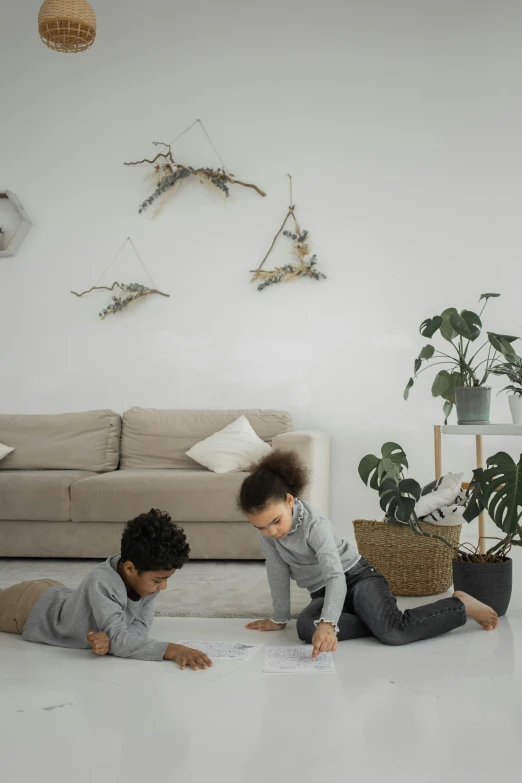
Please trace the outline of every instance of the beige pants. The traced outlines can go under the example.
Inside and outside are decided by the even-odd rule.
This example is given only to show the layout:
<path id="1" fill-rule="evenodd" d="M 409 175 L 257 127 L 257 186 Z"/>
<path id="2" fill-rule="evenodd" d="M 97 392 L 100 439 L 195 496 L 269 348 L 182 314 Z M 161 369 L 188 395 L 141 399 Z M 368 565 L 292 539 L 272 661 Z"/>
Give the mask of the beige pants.
<path id="1" fill-rule="evenodd" d="M 32 608 L 37 600 L 48 588 L 62 584 L 56 581 L 48 579 L 40 579 L 32 581 L 26 581 L 8 588 L 0 590 L 0 631 L 4 632 L 21 634 Z"/>

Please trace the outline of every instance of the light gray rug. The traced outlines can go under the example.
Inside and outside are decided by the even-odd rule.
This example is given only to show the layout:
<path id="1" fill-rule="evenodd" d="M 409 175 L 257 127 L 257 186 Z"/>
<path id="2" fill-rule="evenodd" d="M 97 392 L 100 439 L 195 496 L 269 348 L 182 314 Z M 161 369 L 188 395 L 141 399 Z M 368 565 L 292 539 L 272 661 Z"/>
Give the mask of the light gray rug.
<path id="1" fill-rule="evenodd" d="M 158 596 L 156 614 L 160 616 L 216 618 L 258 618 L 268 616 L 273 612 L 264 563 L 235 561 L 217 562 L 194 561 L 188 563 L 169 580 L 167 589 Z M 77 587 L 84 577 L 99 561 L 87 560 L 70 560 L 0 559 L 0 590 L 18 582 L 42 578 L 51 578 L 71 587 Z M 292 583 L 292 609 L 294 616 L 309 603 L 308 593 L 298 588 Z"/>

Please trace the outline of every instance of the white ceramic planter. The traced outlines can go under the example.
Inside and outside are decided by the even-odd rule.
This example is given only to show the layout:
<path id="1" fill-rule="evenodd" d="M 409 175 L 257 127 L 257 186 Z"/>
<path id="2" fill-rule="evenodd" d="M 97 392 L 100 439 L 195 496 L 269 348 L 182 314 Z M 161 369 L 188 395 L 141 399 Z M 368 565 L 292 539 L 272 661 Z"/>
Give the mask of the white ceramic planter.
<path id="1" fill-rule="evenodd" d="M 509 400 L 513 424 L 518 425 L 522 425 L 522 396 L 514 394 L 509 396 Z"/>

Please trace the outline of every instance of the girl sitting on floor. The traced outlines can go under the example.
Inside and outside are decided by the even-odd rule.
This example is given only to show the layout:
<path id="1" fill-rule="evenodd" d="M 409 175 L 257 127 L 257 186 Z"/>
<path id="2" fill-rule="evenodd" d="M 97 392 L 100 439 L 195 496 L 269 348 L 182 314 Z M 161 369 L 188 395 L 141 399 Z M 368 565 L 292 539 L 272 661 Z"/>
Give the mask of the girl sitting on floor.
<path id="1" fill-rule="evenodd" d="M 274 609 L 273 617 L 249 623 L 247 629 L 262 631 L 281 631 L 291 619 L 290 602 L 290 580 L 294 579 L 300 587 L 309 590 L 311 602 L 297 619 L 297 632 L 300 640 L 313 645 L 313 659 L 323 652 L 335 651 L 339 641 L 373 635 L 384 644 L 401 645 L 441 635 L 465 624 L 467 618 L 472 618 L 487 631 L 495 629 L 499 618 L 494 610 L 463 592 L 454 592 L 453 597 L 401 612 L 385 578 L 351 548 L 348 542 L 338 538 L 331 522 L 299 497 L 307 485 L 308 471 L 295 452 L 275 450 L 251 469 L 240 490 L 239 505 L 251 523 L 260 533 Z"/>

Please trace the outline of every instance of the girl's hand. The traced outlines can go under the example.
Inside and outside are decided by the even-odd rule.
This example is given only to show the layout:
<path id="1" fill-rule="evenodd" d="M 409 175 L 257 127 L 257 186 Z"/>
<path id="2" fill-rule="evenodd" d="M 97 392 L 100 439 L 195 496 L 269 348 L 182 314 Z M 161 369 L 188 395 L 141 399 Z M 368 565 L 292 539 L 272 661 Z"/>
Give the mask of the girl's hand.
<path id="1" fill-rule="evenodd" d="M 198 650 L 181 645 L 170 643 L 164 656 L 164 660 L 172 660 L 176 662 L 183 671 L 187 666 L 197 672 L 201 669 L 206 670 L 213 665 L 207 655 Z"/>
<path id="2" fill-rule="evenodd" d="M 254 621 L 245 626 L 247 630 L 268 631 L 278 631 L 283 629 L 286 627 L 286 623 L 282 624 L 278 624 L 267 618 L 266 619 Z"/>
<path id="3" fill-rule="evenodd" d="M 86 640 L 90 646 L 93 654 L 102 656 L 109 652 L 109 636 L 104 632 L 96 632 L 90 631 L 87 635 Z"/>
<path id="4" fill-rule="evenodd" d="M 338 639 L 333 625 L 327 622 L 321 621 L 318 625 L 315 633 L 312 639 L 313 651 L 312 656 L 312 660 L 316 660 L 320 653 L 325 652 L 332 652 L 336 650 L 338 646 Z"/>

